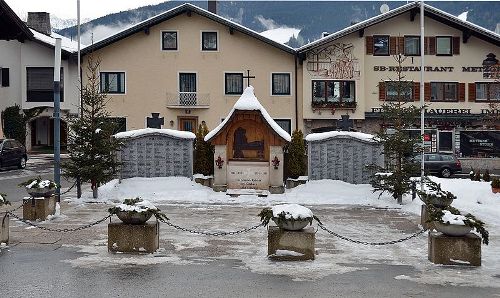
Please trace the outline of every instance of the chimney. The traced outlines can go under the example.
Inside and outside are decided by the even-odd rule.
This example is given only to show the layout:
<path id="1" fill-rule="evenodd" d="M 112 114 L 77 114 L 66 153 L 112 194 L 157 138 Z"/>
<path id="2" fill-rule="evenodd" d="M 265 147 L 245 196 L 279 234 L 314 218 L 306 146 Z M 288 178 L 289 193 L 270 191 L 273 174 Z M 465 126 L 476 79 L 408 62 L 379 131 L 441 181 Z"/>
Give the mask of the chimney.
<path id="1" fill-rule="evenodd" d="M 50 18 L 50 14 L 46 12 L 28 12 L 27 26 L 39 32 L 47 35 L 51 35 L 52 31 L 51 29 Z"/>
<path id="2" fill-rule="evenodd" d="M 208 3 L 208 11 L 212 13 L 217 14 L 217 1 L 215 0 L 209 0 Z"/>

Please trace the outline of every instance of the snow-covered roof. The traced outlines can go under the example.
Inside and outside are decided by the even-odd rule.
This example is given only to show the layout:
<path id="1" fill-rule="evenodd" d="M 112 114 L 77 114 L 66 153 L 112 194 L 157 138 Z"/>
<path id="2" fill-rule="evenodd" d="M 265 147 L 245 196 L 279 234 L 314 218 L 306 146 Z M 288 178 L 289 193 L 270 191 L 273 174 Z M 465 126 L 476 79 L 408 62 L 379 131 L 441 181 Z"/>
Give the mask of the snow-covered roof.
<path id="1" fill-rule="evenodd" d="M 261 104 L 254 94 L 254 89 L 252 85 L 246 88 L 241 96 L 235 104 L 229 114 L 225 117 L 224 121 L 206 135 L 204 139 L 208 141 L 219 133 L 226 125 L 232 117 L 235 111 L 259 111 L 270 126 L 279 136 L 288 142 L 292 141 L 291 140 L 291 136 L 276 123 Z"/>
<path id="2" fill-rule="evenodd" d="M 316 47 L 338 39 L 363 29 L 374 25 L 412 10 L 418 9 L 420 5 L 420 2 L 415 1 L 388 11 L 365 20 L 328 35 L 305 45 L 297 49 L 298 52 L 304 52 Z M 441 22 L 445 23 L 452 24 L 464 30 L 471 30 L 472 34 L 489 41 L 497 45 L 500 43 L 500 35 L 492 31 L 465 20 L 424 3 L 425 15 L 436 19 Z"/>
<path id="3" fill-rule="evenodd" d="M 341 131 L 328 131 L 330 132 L 314 133 L 308 134 L 305 138 L 307 142 L 319 141 L 331 138 L 337 137 L 341 137 L 346 136 L 359 139 L 364 141 L 375 142 L 374 135 L 359 132 Z"/>
<path id="4" fill-rule="evenodd" d="M 133 138 L 145 135 L 150 135 L 159 134 L 166 135 L 178 138 L 187 139 L 194 139 L 196 138 L 195 134 L 191 132 L 168 129 L 144 128 L 146 129 L 140 129 L 122 132 L 115 134 L 114 137 L 120 139 Z"/>
<path id="5" fill-rule="evenodd" d="M 77 52 L 78 48 L 78 44 L 77 41 L 74 41 L 66 37 L 53 32 L 52 32 L 50 36 L 47 35 L 30 28 L 30 30 L 33 34 L 35 39 L 44 43 L 51 46 L 55 46 L 55 42 L 56 38 L 61 38 L 61 49 L 71 53 Z M 81 45 L 82 48 L 85 45 Z"/>

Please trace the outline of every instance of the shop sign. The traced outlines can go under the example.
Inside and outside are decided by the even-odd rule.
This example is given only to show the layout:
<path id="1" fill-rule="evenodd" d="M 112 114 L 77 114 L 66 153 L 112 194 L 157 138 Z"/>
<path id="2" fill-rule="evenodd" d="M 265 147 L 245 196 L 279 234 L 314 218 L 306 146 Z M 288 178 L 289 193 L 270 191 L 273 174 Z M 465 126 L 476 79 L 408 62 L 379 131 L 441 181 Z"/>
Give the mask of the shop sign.
<path id="1" fill-rule="evenodd" d="M 432 115 L 439 115 L 446 114 L 451 115 L 471 115 L 471 109 L 425 109 L 425 114 Z M 500 110 L 498 109 L 481 109 L 480 112 L 481 115 L 492 114 L 500 114 Z M 372 113 L 382 113 L 383 111 L 384 110 L 380 107 L 372 107 L 371 110 Z"/>

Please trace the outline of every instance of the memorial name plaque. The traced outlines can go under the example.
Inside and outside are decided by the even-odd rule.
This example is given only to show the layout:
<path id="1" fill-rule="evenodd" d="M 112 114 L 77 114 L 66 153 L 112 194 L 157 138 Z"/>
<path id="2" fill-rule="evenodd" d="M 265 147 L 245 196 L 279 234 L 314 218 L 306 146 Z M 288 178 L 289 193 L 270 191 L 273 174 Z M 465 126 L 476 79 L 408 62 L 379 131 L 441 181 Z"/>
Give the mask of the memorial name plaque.
<path id="1" fill-rule="evenodd" d="M 243 161 L 234 162 L 230 161 L 228 165 L 227 175 L 228 187 L 232 189 L 256 189 L 269 190 L 269 162 L 241 162 Z"/>

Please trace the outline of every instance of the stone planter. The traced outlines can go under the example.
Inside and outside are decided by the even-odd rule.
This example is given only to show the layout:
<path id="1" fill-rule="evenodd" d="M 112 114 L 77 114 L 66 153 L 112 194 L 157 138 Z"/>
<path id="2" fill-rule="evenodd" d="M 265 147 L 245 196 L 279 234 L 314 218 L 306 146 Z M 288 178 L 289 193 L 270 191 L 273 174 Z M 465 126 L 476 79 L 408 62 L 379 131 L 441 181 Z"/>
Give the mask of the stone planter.
<path id="1" fill-rule="evenodd" d="M 285 230 L 295 231 L 304 229 L 310 223 L 308 219 L 292 220 L 278 221 L 277 219 L 273 218 L 272 219 L 276 224 L 279 227 Z"/>
<path id="2" fill-rule="evenodd" d="M 213 186 L 213 178 L 212 176 L 198 177 L 195 176 L 194 181 L 195 179 L 195 182 L 204 186 L 206 186 L 212 188 Z"/>
<path id="3" fill-rule="evenodd" d="M 123 223 L 137 225 L 146 223 L 151 217 L 154 214 L 151 212 L 136 212 L 124 211 L 120 211 L 116 213 L 117 216 Z"/>
<path id="4" fill-rule="evenodd" d="M 288 178 L 286 181 L 286 188 L 289 189 L 294 188 L 300 185 L 306 184 L 307 180 L 308 179 L 296 179 Z"/>
<path id="5" fill-rule="evenodd" d="M 492 187 L 492 192 L 495 193 L 500 193 L 500 188 L 496 188 Z"/>
<path id="6" fill-rule="evenodd" d="M 48 215 L 54 215 L 56 207 L 56 197 L 52 195 L 48 197 L 37 197 L 27 198 L 23 199 L 23 219 L 28 220 L 42 220 L 42 221 L 46 219 Z"/>
<path id="7" fill-rule="evenodd" d="M 10 217 L 8 213 L 7 212 L 5 213 L 0 214 L 0 243 L 9 243 L 9 229 Z"/>
<path id="8" fill-rule="evenodd" d="M 53 195 L 55 193 L 56 189 L 54 188 L 26 188 L 26 190 L 31 197 L 49 197 Z"/>
<path id="9" fill-rule="evenodd" d="M 424 201 L 424 203 L 428 203 L 433 205 L 434 206 L 438 208 L 443 208 L 451 205 L 453 201 L 453 199 L 442 199 L 432 198 L 427 202 Z"/>
<path id="10" fill-rule="evenodd" d="M 440 222 L 435 221 L 434 224 L 435 229 L 439 232 L 443 233 L 445 235 L 450 236 L 454 236 L 458 237 L 460 236 L 464 236 L 470 233 L 472 229 L 472 227 L 461 225 L 444 224 Z"/>

